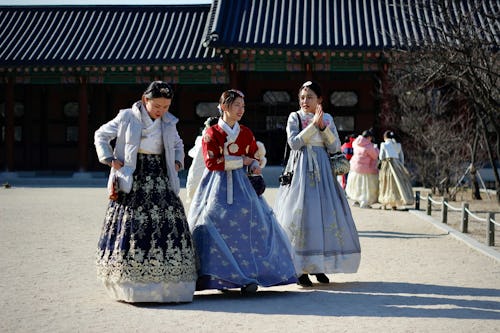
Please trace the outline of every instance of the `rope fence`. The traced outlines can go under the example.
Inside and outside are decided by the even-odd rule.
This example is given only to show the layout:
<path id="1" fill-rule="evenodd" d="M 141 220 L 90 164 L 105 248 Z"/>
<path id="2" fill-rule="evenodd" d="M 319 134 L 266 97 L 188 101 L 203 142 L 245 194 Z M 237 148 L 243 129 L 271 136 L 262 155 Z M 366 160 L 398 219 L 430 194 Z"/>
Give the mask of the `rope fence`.
<path id="1" fill-rule="evenodd" d="M 443 198 L 442 201 L 437 201 L 433 199 L 431 194 L 424 196 L 421 195 L 420 191 L 416 191 L 415 196 L 415 209 L 420 211 L 420 203 L 421 199 L 427 201 L 426 212 L 431 217 L 433 205 L 441 207 L 441 223 L 448 224 L 448 211 L 461 212 L 461 233 L 468 233 L 469 218 L 471 218 L 477 221 L 487 223 L 486 242 L 489 246 L 495 246 L 495 226 L 500 226 L 499 222 L 495 221 L 495 212 L 473 212 L 469 210 L 469 204 L 465 202 L 462 203 L 462 207 L 454 207 L 449 204 L 447 198 Z M 479 213 L 485 213 L 487 217 L 482 218 L 477 215 Z"/>

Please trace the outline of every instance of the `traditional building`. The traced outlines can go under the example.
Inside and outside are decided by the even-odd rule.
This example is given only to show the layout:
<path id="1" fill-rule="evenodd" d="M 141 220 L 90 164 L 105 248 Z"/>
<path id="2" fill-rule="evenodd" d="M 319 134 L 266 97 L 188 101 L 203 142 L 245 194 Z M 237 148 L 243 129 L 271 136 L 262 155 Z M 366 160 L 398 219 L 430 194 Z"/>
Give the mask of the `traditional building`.
<path id="1" fill-rule="evenodd" d="M 383 95 L 386 69 L 382 55 L 383 49 L 401 47 L 394 41 L 413 41 L 433 33 L 426 25 L 437 14 L 430 8 L 421 12 L 421 8 L 400 5 L 400 1 L 355 0 L 351 1 L 311 0 L 292 1 L 284 0 L 214 0 L 211 5 L 153 6 L 0 6 L 0 171 L 42 170 L 64 172 L 105 170 L 96 159 L 93 143 L 93 133 L 100 125 L 137 100 L 150 80 L 164 80 L 174 85 L 175 93 L 171 112 L 181 119 L 178 128 L 187 150 L 191 147 L 206 117 L 215 113 L 218 98 L 224 89 L 236 88 L 245 92 L 247 108 L 243 121 L 267 147 L 269 164 L 280 164 L 285 140 L 286 115 L 298 109 L 297 93 L 300 85 L 309 78 L 320 82 L 324 89 L 326 111 L 333 114 L 341 136 L 373 127 L 379 128 L 378 116 L 385 108 Z M 494 0 L 483 2 L 489 11 L 498 11 L 498 4 Z M 460 1 L 456 11 L 472 10 L 469 1 Z M 422 19 L 418 22 L 409 18 L 417 15 Z M 485 17 L 485 25 L 496 26 Z"/>

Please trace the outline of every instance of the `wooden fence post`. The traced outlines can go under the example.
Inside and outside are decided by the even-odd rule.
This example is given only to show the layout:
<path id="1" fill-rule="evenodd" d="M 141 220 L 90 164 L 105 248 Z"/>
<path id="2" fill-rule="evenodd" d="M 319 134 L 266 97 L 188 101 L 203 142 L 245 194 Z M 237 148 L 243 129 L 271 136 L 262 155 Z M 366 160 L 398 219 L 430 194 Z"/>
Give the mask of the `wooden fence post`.
<path id="1" fill-rule="evenodd" d="M 462 213 L 461 220 L 461 229 L 462 233 L 468 233 L 468 212 L 465 210 L 468 210 L 469 206 L 469 204 L 465 202 L 462 203 L 462 208 L 461 215 Z"/>
<path id="2" fill-rule="evenodd" d="M 415 200 L 415 210 L 419 211 L 420 209 L 420 191 L 416 191 Z"/>
<path id="3" fill-rule="evenodd" d="M 430 194 L 428 194 L 427 199 L 427 215 L 431 216 L 432 208 L 432 201 L 431 203 L 432 195 Z"/>
<path id="4" fill-rule="evenodd" d="M 442 205 L 442 220 L 441 218 L 442 223 L 447 224 L 447 219 L 448 205 L 447 207 L 448 200 L 447 198 L 443 198 Z"/>
<path id="5" fill-rule="evenodd" d="M 488 246 L 494 246 L 495 244 L 495 227 L 493 222 L 491 221 L 495 219 L 495 214 L 491 212 L 490 211 L 487 215 L 487 224 L 488 228 L 487 235 L 487 242 Z"/>

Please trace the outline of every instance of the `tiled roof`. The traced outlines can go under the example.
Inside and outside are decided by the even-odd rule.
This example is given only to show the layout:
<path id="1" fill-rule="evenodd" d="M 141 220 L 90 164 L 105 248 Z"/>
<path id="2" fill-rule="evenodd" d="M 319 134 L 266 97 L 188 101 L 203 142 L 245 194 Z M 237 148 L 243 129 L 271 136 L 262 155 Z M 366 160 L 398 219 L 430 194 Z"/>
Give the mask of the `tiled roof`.
<path id="1" fill-rule="evenodd" d="M 372 50 L 376 51 L 394 47 L 412 47 L 420 43 L 425 37 L 438 38 L 436 32 L 429 27 L 440 25 L 439 9 L 429 5 L 435 1 L 423 0 L 428 5 L 419 7 L 420 1 L 391 0 L 214 0 L 211 5 L 115 6 L 0 6 L 0 67 L 18 66 L 129 65 L 222 64 L 222 55 L 216 50 L 224 48 L 302 50 Z M 498 17 L 500 10 L 500 0 L 444 0 L 449 4 L 451 19 L 458 19 L 461 13 L 474 12 L 475 24 L 472 28 L 485 34 L 493 44 L 500 44 L 500 24 Z"/>
<path id="2" fill-rule="evenodd" d="M 210 5 L 198 5 L 194 6 L 27 6 L 8 6 L 0 7 L 0 65 L 5 66 L 30 65 L 63 65 L 166 64 L 189 63 L 221 63 L 221 59 L 214 50 L 203 47 L 202 40 Z"/>
<path id="3" fill-rule="evenodd" d="M 344 49 L 359 50 L 378 50 L 395 47 L 411 47 L 423 43 L 423 37 L 438 38 L 435 30 L 429 27 L 440 26 L 440 9 L 432 5 L 436 1 L 376 0 L 246 0 L 239 1 L 225 0 L 214 0 L 210 10 L 210 17 L 206 31 L 205 45 L 218 48 L 265 48 L 303 50 L 340 50 Z M 498 18 L 500 10 L 500 0 L 448 0 L 448 10 L 453 20 L 468 12 L 475 13 L 476 28 L 485 33 L 498 44 L 500 28 Z"/>

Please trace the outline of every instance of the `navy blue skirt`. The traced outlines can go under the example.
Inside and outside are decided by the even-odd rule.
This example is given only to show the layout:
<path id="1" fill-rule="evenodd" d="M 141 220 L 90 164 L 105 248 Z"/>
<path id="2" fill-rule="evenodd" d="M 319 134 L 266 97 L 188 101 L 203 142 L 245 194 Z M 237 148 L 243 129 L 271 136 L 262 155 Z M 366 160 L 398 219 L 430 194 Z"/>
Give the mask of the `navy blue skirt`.
<path id="1" fill-rule="evenodd" d="M 154 155 L 138 154 L 136 171 L 133 176 L 133 185 L 130 193 L 119 192 L 118 200 L 109 202 L 97 250 L 97 271 L 98 277 L 107 283 L 139 283 L 143 284 L 154 283 L 196 281 L 196 274 L 194 248 L 183 205 L 177 194 L 172 190 L 168 179 L 163 155 Z"/>

